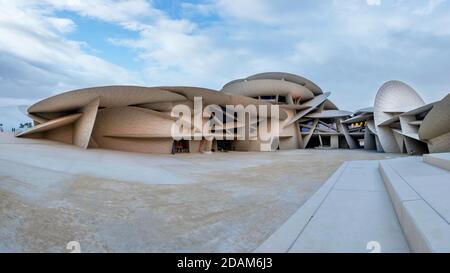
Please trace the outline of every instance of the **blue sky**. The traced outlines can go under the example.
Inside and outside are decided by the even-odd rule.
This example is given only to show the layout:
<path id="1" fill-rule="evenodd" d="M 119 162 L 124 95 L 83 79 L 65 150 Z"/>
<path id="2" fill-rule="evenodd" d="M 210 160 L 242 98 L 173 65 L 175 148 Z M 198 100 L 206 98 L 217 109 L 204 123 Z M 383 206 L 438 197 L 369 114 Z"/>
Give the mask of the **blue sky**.
<path id="1" fill-rule="evenodd" d="M 447 0 L 252 0 L 200 0 L 196 1 L 142 0 L 15 0 L 0 0 L 0 123 L 13 123 L 23 119 L 16 106 L 27 105 L 48 96 L 73 89 L 99 85 L 130 84 L 151 86 L 166 85 L 188 85 L 219 89 L 229 81 L 263 71 L 283 71 L 302 75 L 314 81 L 325 90 L 332 92 L 332 100 L 342 109 L 355 110 L 372 104 L 376 92 L 383 82 L 394 79 L 402 80 L 413 86 L 427 102 L 440 99 L 450 91 L 450 15 L 450 5 Z"/>

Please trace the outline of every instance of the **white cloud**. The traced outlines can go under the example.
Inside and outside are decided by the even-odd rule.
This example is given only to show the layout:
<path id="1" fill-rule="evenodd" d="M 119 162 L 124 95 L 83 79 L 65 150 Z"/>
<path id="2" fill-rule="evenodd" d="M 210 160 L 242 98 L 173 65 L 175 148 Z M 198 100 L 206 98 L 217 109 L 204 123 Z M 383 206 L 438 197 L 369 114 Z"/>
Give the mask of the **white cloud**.
<path id="1" fill-rule="evenodd" d="M 328 91 L 333 91 L 333 98 L 339 106 L 352 110 L 370 104 L 377 89 L 383 81 L 395 78 L 408 81 L 420 91 L 425 90 L 424 97 L 430 100 L 441 98 L 450 83 L 445 72 L 449 69 L 450 57 L 447 49 L 450 45 L 450 31 L 446 26 L 450 23 L 448 2 L 444 0 L 402 0 L 382 1 L 380 6 L 372 7 L 379 1 L 353 0 L 298 1 L 243 0 L 239 1 L 207 0 L 199 4 L 187 3 L 180 4 L 180 14 L 175 18 L 153 6 L 151 1 L 137 0 L 99 0 L 83 1 L 79 0 L 5 1 L 0 0 L 4 12 L 0 17 L 0 71 L 4 71 L 4 67 L 15 67 L 0 78 L 0 84 L 9 90 L 14 90 L 0 96 L 23 98 L 49 95 L 43 90 L 62 91 L 80 85 L 141 83 L 147 85 L 197 85 L 218 89 L 229 80 L 258 72 L 280 70 L 304 75 L 311 78 Z M 128 38 L 111 36 L 109 40 L 116 45 L 132 51 L 145 68 L 137 75 L 85 51 L 81 41 L 71 41 L 64 37 L 66 33 L 76 31 L 76 22 L 56 15 L 58 11 L 69 11 L 94 20 L 115 24 L 136 33 L 135 38 Z"/>
<path id="2" fill-rule="evenodd" d="M 56 30 L 59 32 L 63 33 L 67 33 L 72 32 L 76 29 L 76 25 L 75 24 L 71 19 L 64 18 L 50 17 L 46 18 L 46 19 L 51 26 Z"/>
<path id="3" fill-rule="evenodd" d="M 64 35 L 75 30 L 76 26 L 72 20 L 55 16 L 48 7 L 42 8 L 42 2 L 0 0 L 0 7 L 2 11 L 0 15 L 0 84 L 0 123 L 10 127 L 28 119 L 17 109 L 17 105 L 25 104 L 30 105 L 35 101 L 56 93 L 78 88 L 97 85 L 139 83 L 133 73 L 98 57 L 85 52 L 83 48 L 84 42 L 68 40 Z"/>
<path id="4" fill-rule="evenodd" d="M 446 0 L 428 0 L 426 4 L 423 6 L 416 9 L 414 9 L 413 13 L 424 16 L 424 15 L 428 15 L 434 12 L 436 8 L 437 8 L 442 4 L 446 2 Z"/>
<path id="5" fill-rule="evenodd" d="M 310 65 L 314 64 L 323 65 L 328 61 L 329 55 L 326 48 L 324 46 L 305 41 L 301 41 L 296 44 L 294 53 L 291 60 L 303 65 Z"/>
<path id="6" fill-rule="evenodd" d="M 63 34 L 73 30 L 75 26 L 71 20 L 64 18 L 59 18 L 47 13 L 47 10 L 40 10 L 35 6 L 29 5 L 29 1 L 7 1 L 1 0 L 0 4 L 4 12 L 0 15 L 0 57 L 3 75 L 0 84 L 3 90 L 8 85 L 16 85 L 17 89 L 14 93 L 0 94 L 0 97 L 18 97 L 37 98 L 55 92 L 61 92 L 60 88 L 74 88 L 88 85 L 131 82 L 135 81 L 131 73 L 116 65 L 83 51 L 81 42 L 73 41 L 64 38 Z M 28 72 L 24 76 L 23 70 Z"/>
<path id="7" fill-rule="evenodd" d="M 83 0 L 44 0 L 39 3 L 46 3 L 51 8 L 58 10 L 66 10 L 78 13 L 79 15 L 93 18 L 108 22 L 118 23 L 125 27 L 132 29 L 139 29 L 142 20 L 151 20 L 163 15 L 159 10 L 153 8 L 150 3 L 144 0 L 91 0 L 87 1 Z"/>

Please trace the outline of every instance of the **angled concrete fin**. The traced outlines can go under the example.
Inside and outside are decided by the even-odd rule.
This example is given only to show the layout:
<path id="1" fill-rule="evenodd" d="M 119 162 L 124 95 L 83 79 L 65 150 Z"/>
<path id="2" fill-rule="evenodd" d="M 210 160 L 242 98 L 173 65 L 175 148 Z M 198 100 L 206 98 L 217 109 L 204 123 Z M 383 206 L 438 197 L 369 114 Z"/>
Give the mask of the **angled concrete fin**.
<path id="1" fill-rule="evenodd" d="M 317 108 L 318 108 L 317 111 L 319 113 L 323 112 L 325 107 L 325 105 L 326 99 L 324 102 L 320 104 Z"/>
<path id="2" fill-rule="evenodd" d="M 42 124 L 40 124 L 28 130 L 17 135 L 17 137 L 23 137 L 32 134 L 36 133 L 40 133 L 52 130 L 72 123 L 81 118 L 82 114 L 78 113 L 70 115 L 69 115 L 48 121 Z"/>
<path id="3" fill-rule="evenodd" d="M 376 150 L 376 146 L 375 135 L 371 134 L 370 130 L 366 127 L 365 133 L 364 136 L 364 149 L 367 150 Z"/>
<path id="4" fill-rule="evenodd" d="M 413 155 L 421 155 L 427 153 L 428 153 L 427 145 L 425 143 L 415 139 L 407 137 L 404 138 L 406 150 L 408 154 Z"/>
<path id="5" fill-rule="evenodd" d="M 83 107 L 80 111 L 83 115 L 77 121 L 74 126 L 73 143 L 78 146 L 85 149 L 88 147 L 90 140 L 95 121 L 97 114 L 100 101 L 100 98 L 96 98 L 90 102 L 90 103 Z"/>
<path id="6" fill-rule="evenodd" d="M 394 135 L 394 131 L 390 127 L 386 126 L 378 126 L 377 128 L 377 132 L 378 138 L 382 147 L 385 152 L 390 153 L 400 153 L 401 151 L 396 140 Z"/>
<path id="7" fill-rule="evenodd" d="M 313 124 L 311 129 L 310 130 L 308 135 L 304 138 L 303 143 L 303 148 L 304 150 L 307 146 L 313 134 L 316 129 L 317 125 L 319 121 L 319 119 L 316 119 Z"/>
<path id="8" fill-rule="evenodd" d="M 27 116 L 32 119 L 35 123 L 40 124 L 42 124 L 48 122 L 49 120 L 36 115 L 27 113 Z"/>
<path id="9" fill-rule="evenodd" d="M 367 128 L 369 129 L 372 134 L 377 135 L 376 127 L 374 123 L 374 120 L 372 119 L 370 120 L 368 120 Z"/>
<path id="10" fill-rule="evenodd" d="M 348 145 L 350 149 L 357 149 L 358 147 L 358 146 L 355 141 L 349 133 L 347 126 L 341 123 L 344 120 L 340 119 L 338 121 L 339 128 L 340 126 L 340 131 L 343 133 Z"/>
<path id="11" fill-rule="evenodd" d="M 421 140 L 428 140 L 450 133 L 450 94 L 443 99 L 435 104 L 431 111 L 427 114 L 420 127 L 418 133 Z"/>
<path id="12" fill-rule="evenodd" d="M 304 146 L 304 141 L 301 133 L 300 126 L 299 122 L 296 122 L 295 124 L 295 128 L 297 139 L 298 143 L 297 141 L 298 148 L 303 148 Z"/>
<path id="13" fill-rule="evenodd" d="M 302 105 L 309 106 L 310 106 L 310 108 L 300 111 L 287 123 L 284 126 L 284 128 L 292 124 L 312 111 L 326 100 L 330 95 L 330 92 L 317 96 L 309 101 L 306 102 Z"/>
<path id="14" fill-rule="evenodd" d="M 379 140 L 378 135 L 375 135 L 376 147 L 377 151 L 380 152 L 384 152 L 383 148 L 380 141 Z"/>
<path id="15" fill-rule="evenodd" d="M 401 134 L 402 133 L 395 130 L 393 130 L 394 134 L 395 140 L 396 141 L 400 151 L 403 152 L 404 140 L 404 136 Z"/>
<path id="16" fill-rule="evenodd" d="M 428 148 L 430 153 L 446 153 L 450 152 L 450 131 L 449 133 L 442 135 L 436 138 L 430 139 L 428 142 Z"/>

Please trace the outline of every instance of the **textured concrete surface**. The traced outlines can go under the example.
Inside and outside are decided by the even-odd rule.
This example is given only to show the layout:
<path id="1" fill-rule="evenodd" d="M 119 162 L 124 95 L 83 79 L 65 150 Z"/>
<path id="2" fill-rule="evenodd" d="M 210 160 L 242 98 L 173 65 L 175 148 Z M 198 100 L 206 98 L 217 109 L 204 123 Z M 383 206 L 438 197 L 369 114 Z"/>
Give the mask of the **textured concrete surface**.
<path id="1" fill-rule="evenodd" d="M 67 243 L 74 240 L 79 241 L 83 252 L 251 252 L 263 242 L 305 202 L 344 161 L 353 160 L 386 158 L 391 155 L 361 151 L 339 150 L 334 151 L 298 150 L 269 153 L 227 153 L 171 155 L 150 155 L 100 150 L 82 150 L 76 147 L 62 144 L 49 144 L 47 140 L 15 139 L 9 134 L 0 134 L 0 233 L 0 252 L 65 252 Z"/>
<path id="2" fill-rule="evenodd" d="M 382 252 L 409 252 L 409 248 L 397 218 L 388 194 L 384 188 L 383 182 L 378 170 L 378 161 L 356 161 L 348 163 L 310 220 L 290 247 L 289 252 L 351 252 L 368 253 L 367 244 L 374 241 L 379 243 Z"/>
<path id="3" fill-rule="evenodd" d="M 339 178 L 350 162 L 344 162 L 338 169 L 305 203 L 262 244 L 253 252 L 258 253 L 284 253 L 288 252 L 297 239 L 298 237 L 309 222 Z"/>

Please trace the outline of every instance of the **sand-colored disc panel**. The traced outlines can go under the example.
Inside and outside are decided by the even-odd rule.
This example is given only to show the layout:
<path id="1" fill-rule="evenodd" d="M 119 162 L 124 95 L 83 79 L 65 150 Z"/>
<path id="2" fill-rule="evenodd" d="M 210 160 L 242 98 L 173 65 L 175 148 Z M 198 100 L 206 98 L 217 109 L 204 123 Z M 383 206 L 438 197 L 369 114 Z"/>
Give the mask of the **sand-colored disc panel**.
<path id="1" fill-rule="evenodd" d="M 116 107 L 157 102 L 182 101 L 186 99 L 184 96 L 165 90 L 159 88 L 155 88 L 132 86 L 107 86 L 101 87 L 89 88 L 66 92 L 43 100 L 35 104 L 28 108 L 28 113 L 74 111 L 83 107 L 98 97 L 100 98 L 100 107 Z"/>

